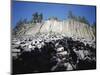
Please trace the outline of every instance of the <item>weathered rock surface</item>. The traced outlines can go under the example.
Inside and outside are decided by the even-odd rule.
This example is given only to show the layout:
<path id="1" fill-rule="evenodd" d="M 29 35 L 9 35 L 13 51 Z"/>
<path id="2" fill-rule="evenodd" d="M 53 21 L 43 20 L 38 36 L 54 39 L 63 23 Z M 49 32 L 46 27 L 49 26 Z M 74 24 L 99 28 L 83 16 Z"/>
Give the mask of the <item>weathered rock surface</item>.
<path id="1" fill-rule="evenodd" d="M 91 27 L 83 23 L 78 22 L 73 20 L 63 21 L 52 20 L 48 20 L 47 22 L 46 20 L 40 29 L 40 33 L 44 33 L 42 32 L 47 33 L 51 33 L 52 32 L 56 33 L 65 34 L 65 36 L 72 37 L 80 38 L 91 39 L 89 40 L 95 39 L 95 36 L 94 35 Z"/>
<path id="2" fill-rule="evenodd" d="M 56 33 L 63 34 L 64 36 L 71 37 L 77 39 L 84 39 L 89 41 L 94 40 L 95 40 L 95 35 L 94 35 L 92 27 L 86 24 L 73 20 L 65 20 L 61 21 L 53 19 L 49 19 L 51 20 L 47 20 L 41 23 L 37 23 L 37 24 L 32 26 L 31 24 L 31 26 L 29 25 L 31 27 L 27 27 L 27 28 L 20 31 L 17 32 L 19 32 L 18 34 L 18 36 L 20 32 L 21 37 L 23 35 L 34 35 L 38 33 L 42 33 L 40 34 L 45 33 L 49 33 L 47 34 Z M 27 24 L 26 26 L 28 26 Z"/>

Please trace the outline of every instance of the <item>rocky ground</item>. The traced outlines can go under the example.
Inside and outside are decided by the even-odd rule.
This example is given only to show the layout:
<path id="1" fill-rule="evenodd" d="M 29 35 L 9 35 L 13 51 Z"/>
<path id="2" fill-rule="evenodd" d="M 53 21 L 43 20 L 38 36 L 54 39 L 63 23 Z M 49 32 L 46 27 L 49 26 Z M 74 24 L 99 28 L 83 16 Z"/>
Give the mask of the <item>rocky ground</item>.
<path id="1" fill-rule="evenodd" d="M 92 44 L 87 43 L 87 42 L 76 39 L 74 39 L 70 37 L 66 37 L 62 35 L 58 34 L 54 35 L 56 34 L 51 35 L 47 34 L 37 34 L 39 35 L 29 36 L 25 36 L 14 38 L 12 38 L 12 56 L 13 66 L 12 64 L 13 70 L 12 68 L 14 74 L 32 73 L 49 72 L 63 71 L 74 70 L 80 70 L 95 69 L 96 67 L 96 51 L 95 42 L 92 42 Z"/>

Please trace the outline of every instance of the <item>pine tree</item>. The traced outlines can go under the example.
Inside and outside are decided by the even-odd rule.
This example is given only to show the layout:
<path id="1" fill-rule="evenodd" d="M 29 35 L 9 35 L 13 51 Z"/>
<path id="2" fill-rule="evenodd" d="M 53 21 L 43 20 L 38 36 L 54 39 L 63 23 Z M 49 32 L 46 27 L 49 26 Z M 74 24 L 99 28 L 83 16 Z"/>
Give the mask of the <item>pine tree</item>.
<path id="1" fill-rule="evenodd" d="M 68 14 L 68 18 L 71 19 L 72 19 L 74 15 L 73 15 L 72 11 L 69 11 Z"/>
<path id="2" fill-rule="evenodd" d="M 87 19 L 83 16 L 81 20 L 83 23 L 90 25 Z"/>
<path id="3" fill-rule="evenodd" d="M 38 19 L 38 12 L 37 12 L 32 15 L 33 17 L 33 19 L 32 19 L 34 23 L 37 23 Z"/>
<path id="4" fill-rule="evenodd" d="M 43 14 L 41 12 L 40 17 L 40 22 L 42 22 L 43 18 Z"/>

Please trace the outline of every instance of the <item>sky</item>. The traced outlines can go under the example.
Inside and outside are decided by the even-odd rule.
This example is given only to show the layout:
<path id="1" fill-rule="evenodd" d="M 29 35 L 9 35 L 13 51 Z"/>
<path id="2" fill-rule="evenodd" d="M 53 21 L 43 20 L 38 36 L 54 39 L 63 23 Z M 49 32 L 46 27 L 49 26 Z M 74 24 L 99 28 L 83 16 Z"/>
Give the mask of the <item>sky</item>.
<path id="1" fill-rule="evenodd" d="M 96 22 L 96 7 L 94 6 L 80 5 L 63 4 L 53 3 L 36 2 L 32 2 L 18 1 L 13 1 L 12 4 L 12 14 L 11 12 L 12 18 L 12 26 L 15 27 L 17 22 L 21 19 L 27 18 L 27 20 L 31 20 L 32 18 L 32 14 L 36 12 L 41 13 L 43 13 L 43 16 L 44 20 L 48 19 L 50 17 L 54 16 L 58 18 L 60 20 L 68 19 L 67 18 L 69 10 L 70 11 L 72 11 L 74 15 L 79 16 L 85 16 L 86 18 L 89 22 L 91 24 L 94 22 Z"/>

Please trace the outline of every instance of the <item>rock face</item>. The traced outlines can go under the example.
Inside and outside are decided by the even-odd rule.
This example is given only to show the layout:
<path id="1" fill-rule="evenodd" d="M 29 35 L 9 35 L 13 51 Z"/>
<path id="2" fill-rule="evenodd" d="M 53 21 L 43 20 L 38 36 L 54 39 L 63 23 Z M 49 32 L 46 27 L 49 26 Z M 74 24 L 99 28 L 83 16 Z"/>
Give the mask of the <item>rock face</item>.
<path id="1" fill-rule="evenodd" d="M 94 36 L 92 28 L 88 25 L 83 23 L 77 22 L 79 21 L 71 20 L 65 20 L 61 21 L 53 19 L 49 19 L 51 20 L 47 20 L 42 23 L 39 23 L 35 25 L 34 26 L 29 28 L 26 30 L 25 30 L 23 35 L 33 35 L 37 33 L 50 33 L 48 34 L 53 33 L 57 33 L 62 34 L 69 37 L 80 38 L 90 40 L 95 40 L 95 36 Z"/>
<path id="2" fill-rule="evenodd" d="M 88 39 L 94 39 L 95 37 L 93 33 L 92 28 L 87 25 L 83 23 L 78 22 L 73 20 L 63 21 L 51 20 L 47 20 L 49 21 L 46 21 L 43 25 L 40 30 L 40 33 L 46 32 L 50 32 L 48 33 L 53 32 L 63 34 L 64 34 L 69 37 L 83 38 Z"/>
<path id="3" fill-rule="evenodd" d="M 47 20 L 49 21 L 45 21 L 44 25 L 41 27 L 40 31 L 41 33 L 45 32 L 49 32 L 50 34 L 50 32 L 61 33 L 63 30 L 62 26 L 63 28 L 63 22 L 55 20 Z"/>

